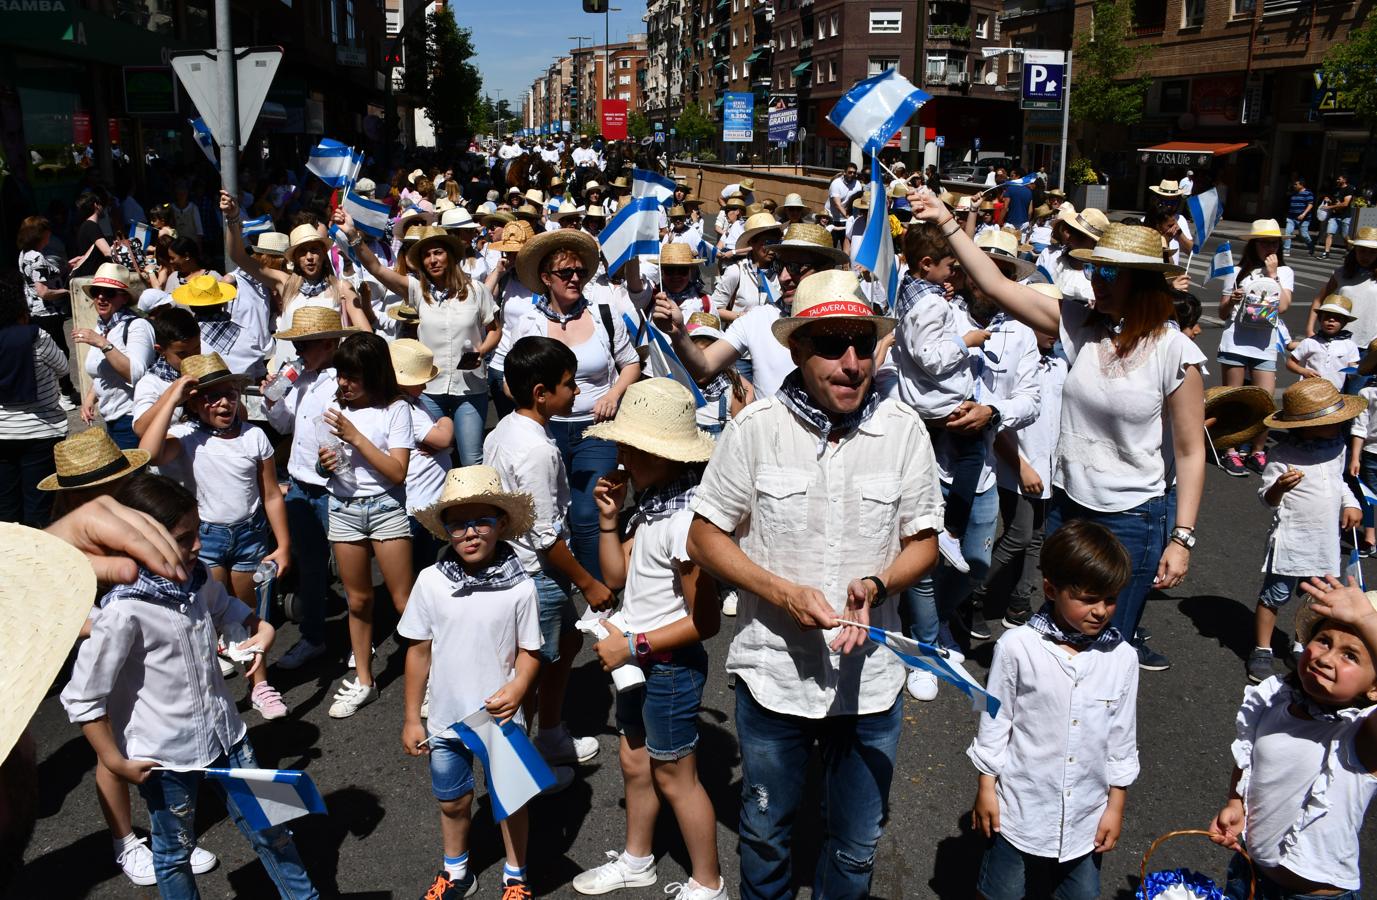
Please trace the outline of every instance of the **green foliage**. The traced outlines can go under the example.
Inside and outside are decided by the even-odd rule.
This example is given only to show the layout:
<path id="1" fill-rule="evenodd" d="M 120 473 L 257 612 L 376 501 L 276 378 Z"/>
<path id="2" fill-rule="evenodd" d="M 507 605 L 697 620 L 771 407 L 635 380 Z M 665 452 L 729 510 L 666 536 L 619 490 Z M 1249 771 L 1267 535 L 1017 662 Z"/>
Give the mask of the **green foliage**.
<path id="1" fill-rule="evenodd" d="M 424 58 L 420 64 L 408 64 L 408 90 L 419 102 L 436 133 L 438 146 L 463 146 L 477 130 L 493 120 L 491 102 L 483 109 L 486 98 L 480 99 L 482 78 L 473 62 L 474 50 L 470 31 L 458 27 L 451 12 L 444 8 L 427 16 Z"/>
<path id="2" fill-rule="evenodd" d="M 653 126 L 649 119 L 640 112 L 633 112 L 628 117 L 627 125 L 629 138 L 638 141 L 650 135 L 653 131 Z"/>
<path id="3" fill-rule="evenodd" d="M 1069 162 L 1066 172 L 1066 187 L 1073 187 L 1083 184 L 1093 184 L 1098 183 L 1098 177 L 1090 161 L 1084 158 L 1075 158 Z"/>
<path id="4" fill-rule="evenodd" d="M 1377 126 L 1377 17 L 1369 17 L 1364 24 L 1351 30 L 1347 39 L 1333 44 L 1325 57 L 1323 65 L 1325 87 L 1336 89 L 1341 95 L 1341 106 L 1353 109 L 1356 115 L 1370 126 Z"/>
<path id="5" fill-rule="evenodd" d="M 718 128 L 715 122 L 710 119 L 694 104 L 687 104 L 675 123 L 676 137 L 681 140 L 706 140 L 714 138 L 717 134 Z"/>
<path id="6" fill-rule="evenodd" d="M 1130 45 L 1127 40 L 1132 32 L 1133 0 L 1094 0 L 1092 27 L 1082 32 L 1076 40 L 1071 91 L 1071 117 L 1078 123 L 1088 125 L 1134 125 L 1143 117 L 1146 93 L 1151 82 L 1148 76 L 1130 77 L 1135 70 L 1151 56 L 1155 48 L 1149 45 Z"/>

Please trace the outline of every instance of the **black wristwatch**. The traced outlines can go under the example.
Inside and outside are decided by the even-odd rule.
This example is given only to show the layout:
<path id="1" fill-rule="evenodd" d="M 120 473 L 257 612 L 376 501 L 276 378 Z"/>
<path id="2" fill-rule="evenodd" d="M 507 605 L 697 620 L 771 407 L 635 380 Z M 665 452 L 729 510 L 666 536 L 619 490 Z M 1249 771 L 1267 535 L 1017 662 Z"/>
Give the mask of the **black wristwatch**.
<path id="1" fill-rule="evenodd" d="M 888 589 L 884 582 L 876 575 L 868 575 L 860 580 L 872 582 L 876 588 L 877 592 L 876 597 L 870 602 L 869 607 L 874 608 L 883 605 L 888 595 Z"/>
<path id="2" fill-rule="evenodd" d="M 1002 421 L 1002 414 L 998 408 L 991 404 L 985 404 L 991 411 L 991 416 L 986 427 L 998 429 Z"/>

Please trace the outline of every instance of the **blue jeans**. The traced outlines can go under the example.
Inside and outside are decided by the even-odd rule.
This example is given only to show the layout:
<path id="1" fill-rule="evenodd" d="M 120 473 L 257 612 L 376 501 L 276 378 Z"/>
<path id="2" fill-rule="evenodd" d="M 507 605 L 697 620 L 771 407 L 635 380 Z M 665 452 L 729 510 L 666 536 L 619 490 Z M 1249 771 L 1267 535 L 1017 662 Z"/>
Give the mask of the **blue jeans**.
<path id="1" fill-rule="evenodd" d="M 105 421 L 105 428 L 112 441 L 122 450 L 139 449 L 139 438 L 133 430 L 133 415 L 129 414 L 115 419 Z"/>
<path id="2" fill-rule="evenodd" d="M 909 637 L 931 645 L 936 644 L 941 623 L 946 622 L 975 585 L 983 583 L 988 573 L 999 510 L 998 490 L 992 487 L 976 496 L 971 506 L 969 520 L 961 542 L 963 556 L 970 566 L 970 574 L 962 574 L 949 566 L 941 565 L 904 592 L 900 606 L 901 620 Z M 942 488 L 945 497 L 952 489 L 944 481 Z"/>
<path id="3" fill-rule="evenodd" d="M 542 571 L 532 576 L 537 590 L 538 604 L 538 616 L 542 641 L 540 656 L 545 663 L 552 663 L 560 659 L 560 640 L 563 635 L 576 631 L 576 617 L 571 584 L 561 575 L 552 575 Z"/>
<path id="4" fill-rule="evenodd" d="M 645 685 L 616 694 L 615 714 L 619 731 L 626 737 L 643 739 L 648 755 L 653 759 L 672 762 L 694 753 L 699 739 L 697 720 L 707 676 L 708 656 L 701 643 L 693 643 L 671 651 L 668 660 L 644 663 Z"/>
<path id="5" fill-rule="evenodd" d="M 53 448 L 60 438 L 37 438 L 31 439 L 0 440 L 0 521 L 17 523 L 41 529 L 49 525 L 55 492 L 38 490 L 37 485 L 55 471 Z"/>
<path id="6" fill-rule="evenodd" d="M 1360 900 L 1359 890 L 1351 890 L 1336 894 L 1293 893 L 1258 873 L 1255 900 Z M 1228 900 L 1246 900 L 1249 896 L 1249 865 L 1240 855 L 1235 854 L 1228 866 L 1227 879 L 1224 895 Z"/>
<path id="7" fill-rule="evenodd" d="M 465 395 L 427 394 L 423 395 L 438 406 L 442 414 L 452 419 L 454 427 L 454 436 L 461 466 L 481 465 L 483 460 L 483 439 L 489 399 L 485 392 Z"/>
<path id="8" fill-rule="evenodd" d="M 1054 900 L 1096 900 L 1100 894 L 1101 854 L 1092 852 L 1078 858 L 1062 862 L 1054 858 L 1036 856 L 1016 849 L 1002 834 L 996 834 L 983 855 L 976 889 L 988 900 L 1022 900 L 1029 880 L 1049 890 Z"/>
<path id="9" fill-rule="evenodd" d="M 876 848 L 882 833 L 902 725 L 902 698 L 897 696 L 889 710 L 877 714 L 810 719 L 773 712 L 757 704 L 743 680 L 736 687 L 736 716 L 742 763 L 742 807 L 740 819 L 741 899 L 748 900 L 792 898 L 790 849 L 793 825 L 803 793 L 801 781 L 815 743 L 820 751 L 823 781 L 821 810 L 808 810 L 804 817 L 822 822 L 825 839 L 815 868 L 813 896 L 833 900 L 868 897 Z"/>
<path id="10" fill-rule="evenodd" d="M 1315 245 L 1315 239 L 1311 234 L 1308 221 L 1302 221 L 1287 217 L 1284 235 L 1283 252 L 1290 253 L 1293 233 L 1299 231 L 1310 252 L 1313 253 Z"/>
<path id="11" fill-rule="evenodd" d="M 473 754 L 457 736 L 442 735 L 430 738 L 429 768 L 433 795 L 441 802 L 457 800 L 473 792 L 475 785 L 473 770 Z"/>
<path id="12" fill-rule="evenodd" d="M 562 456 L 571 492 L 569 519 L 572 542 L 571 550 L 578 561 L 596 580 L 603 580 L 598 553 L 599 535 L 598 511 L 593 496 L 593 489 L 598 479 L 616 468 L 616 444 L 601 439 L 584 437 L 584 431 L 594 423 L 591 419 L 576 421 L 550 421 L 548 428 Z"/>
<path id="13" fill-rule="evenodd" d="M 1363 451 L 1360 455 L 1360 470 L 1359 481 L 1370 490 L 1377 494 L 1377 455 Z M 1354 492 L 1362 504 L 1363 514 L 1363 527 L 1372 527 L 1377 513 L 1373 503 L 1366 498 L 1359 486 L 1352 485 L 1352 479 L 1345 479 L 1350 482 L 1350 486 L 1355 488 Z"/>
<path id="14" fill-rule="evenodd" d="M 300 626 L 302 638 L 318 646 L 325 642 L 325 598 L 330 578 L 328 565 L 331 548 L 327 539 L 329 516 L 328 507 L 329 495 L 325 487 L 301 483 L 292 477 L 285 499 L 293 561 L 296 573 L 296 590 L 304 616 Z"/>
<path id="15" fill-rule="evenodd" d="M 221 524 L 202 522 L 199 529 L 201 543 L 200 560 L 210 567 L 226 568 L 238 572 L 253 572 L 275 544 L 267 520 L 265 510 L 260 506 L 259 510 L 248 518 L 237 523 Z"/>
<path id="16" fill-rule="evenodd" d="M 1167 541 L 1167 500 L 1165 496 L 1155 497 L 1132 509 L 1120 512 L 1103 512 L 1088 509 L 1078 504 L 1061 490 L 1055 488 L 1046 524 L 1046 533 L 1050 537 L 1063 523 L 1077 519 L 1084 519 L 1103 525 L 1115 535 L 1127 549 L 1132 565 L 1132 575 L 1128 585 L 1120 592 L 1112 623 L 1125 638 L 1132 640 L 1143 615 L 1147 596 L 1153 585 L 1157 568 Z"/>
<path id="17" fill-rule="evenodd" d="M 504 389 L 504 374 L 502 370 L 494 368 L 489 364 L 487 371 L 489 387 L 489 396 L 499 420 L 514 411 L 515 405 L 512 399 L 508 397 Z"/>
<path id="18" fill-rule="evenodd" d="M 153 772 L 139 790 L 149 809 L 154 867 L 160 896 L 166 900 L 200 897 L 190 863 L 190 854 L 195 845 L 194 826 L 197 795 L 204 778 L 201 772 L 161 772 Z M 207 782 L 221 794 L 234 822 L 250 843 L 283 898 L 315 898 L 319 895 L 306 871 L 287 825 L 277 825 L 261 831 L 255 830 L 247 823 L 234 796 L 225 791 L 223 783 L 213 779 Z M 247 738 L 210 764 L 209 768 L 259 768 L 253 749 Z"/>
<path id="19" fill-rule="evenodd" d="M 950 431 L 930 422 L 928 431 L 936 443 L 940 442 L 951 479 L 950 485 L 944 482 L 943 489 L 946 502 L 944 522 L 947 531 L 959 538 L 964 535 L 973 514 L 973 506 L 986 455 L 984 434 L 966 435 Z"/>

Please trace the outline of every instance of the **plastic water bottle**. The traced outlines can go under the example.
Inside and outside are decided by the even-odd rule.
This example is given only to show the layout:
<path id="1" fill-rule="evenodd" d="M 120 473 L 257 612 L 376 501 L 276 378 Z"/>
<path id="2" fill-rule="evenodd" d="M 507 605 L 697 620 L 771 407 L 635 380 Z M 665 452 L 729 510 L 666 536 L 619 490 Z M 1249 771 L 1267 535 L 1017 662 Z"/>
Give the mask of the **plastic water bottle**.
<path id="1" fill-rule="evenodd" d="M 299 378 L 305 368 L 304 360 L 298 357 L 283 365 L 263 389 L 263 397 L 272 402 L 277 402 L 283 399 L 287 392 Z"/>
<path id="2" fill-rule="evenodd" d="M 269 560 L 263 560 L 258 566 L 252 575 L 252 579 L 255 584 L 261 584 L 270 581 L 276 577 L 278 572 L 278 565 L 275 561 Z"/>
<path id="3" fill-rule="evenodd" d="M 335 467 L 332 474 L 341 486 L 348 487 L 355 483 L 350 456 L 346 445 L 334 432 L 333 428 L 323 415 L 317 421 L 317 433 L 319 446 L 333 453 L 335 461 Z"/>

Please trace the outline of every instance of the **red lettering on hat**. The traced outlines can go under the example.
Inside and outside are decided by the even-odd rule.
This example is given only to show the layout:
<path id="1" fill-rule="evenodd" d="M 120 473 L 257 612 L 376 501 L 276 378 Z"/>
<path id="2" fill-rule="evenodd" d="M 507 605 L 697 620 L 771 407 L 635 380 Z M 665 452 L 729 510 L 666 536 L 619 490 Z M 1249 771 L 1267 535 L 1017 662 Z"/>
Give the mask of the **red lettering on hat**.
<path id="1" fill-rule="evenodd" d="M 838 300 L 825 302 L 812 306 L 797 313 L 795 317 L 804 318 L 816 318 L 830 316 L 872 316 L 873 312 L 867 304 L 851 300 Z"/>

